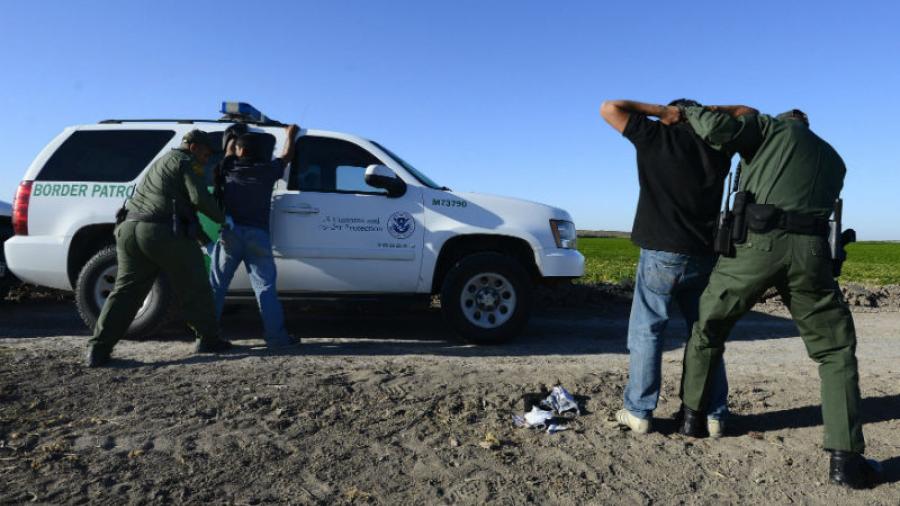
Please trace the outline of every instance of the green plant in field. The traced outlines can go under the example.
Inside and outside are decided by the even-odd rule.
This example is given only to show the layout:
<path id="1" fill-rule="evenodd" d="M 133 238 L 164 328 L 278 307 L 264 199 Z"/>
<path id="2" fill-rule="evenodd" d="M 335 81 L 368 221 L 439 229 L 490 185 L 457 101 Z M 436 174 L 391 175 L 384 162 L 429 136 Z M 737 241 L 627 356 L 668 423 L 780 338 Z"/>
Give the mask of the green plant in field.
<path id="1" fill-rule="evenodd" d="M 629 239 L 621 238 L 578 238 L 579 249 L 585 257 L 585 275 L 579 281 L 587 283 L 595 283 L 599 282 L 616 283 L 626 280 L 633 280 L 639 255 L 639 248 L 632 244 Z"/>
<path id="2" fill-rule="evenodd" d="M 900 284 L 900 243 L 892 242 L 859 242 L 847 246 L 847 252 L 848 258 L 844 265 L 840 281 L 848 281 L 869 284 L 883 285 L 888 284 Z"/>
<path id="3" fill-rule="evenodd" d="M 578 282 L 595 283 L 599 282 L 616 283 L 626 280 L 633 280 L 639 255 L 639 248 L 631 243 L 629 239 L 619 238 L 595 238 L 583 237 L 578 239 L 579 249 L 585 257 L 585 274 Z M 841 282 L 854 282 L 871 285 L 900 284 L 900 243 L 886 242 L 862 242 L 852 244 L 847 247 L 848 258 L 843 267 Z"/>

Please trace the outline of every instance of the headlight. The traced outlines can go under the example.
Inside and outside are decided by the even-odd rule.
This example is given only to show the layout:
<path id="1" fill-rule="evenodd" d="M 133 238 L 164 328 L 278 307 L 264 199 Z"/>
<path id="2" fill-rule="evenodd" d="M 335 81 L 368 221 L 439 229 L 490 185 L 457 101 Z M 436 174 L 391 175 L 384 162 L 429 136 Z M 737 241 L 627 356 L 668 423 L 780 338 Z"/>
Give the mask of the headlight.
<path id="1" fill-rule="evenodd" d="M 571 249 L 575 249 L 577 245 L 577 232 L 574 223 L 569 221 L 555 220 L 550 220 L 550 225 L 557 248 Z"/>

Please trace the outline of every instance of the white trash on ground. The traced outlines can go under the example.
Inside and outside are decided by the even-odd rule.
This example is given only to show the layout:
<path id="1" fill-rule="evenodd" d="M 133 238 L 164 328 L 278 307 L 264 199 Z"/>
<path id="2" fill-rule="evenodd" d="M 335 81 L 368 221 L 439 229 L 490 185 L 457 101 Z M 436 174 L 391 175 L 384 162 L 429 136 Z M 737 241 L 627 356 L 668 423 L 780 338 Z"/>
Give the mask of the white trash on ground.
<path id="1" fill-rule="evenodd" d="M 541 409 L 537 406 L 532 406 L 531 410 L 523 416 L 513 415 L 513 422 L 516 427 L 525 428 L 545 429 L 550 434 L 570 429 L 567 425 L 562 424 L 558 418 L 569 420 L 581 414 L 580 408 L 572 395 L 562 386 L 555 386 L 548 397 L 540 402 L 540 406 L 548 409 Z"/>

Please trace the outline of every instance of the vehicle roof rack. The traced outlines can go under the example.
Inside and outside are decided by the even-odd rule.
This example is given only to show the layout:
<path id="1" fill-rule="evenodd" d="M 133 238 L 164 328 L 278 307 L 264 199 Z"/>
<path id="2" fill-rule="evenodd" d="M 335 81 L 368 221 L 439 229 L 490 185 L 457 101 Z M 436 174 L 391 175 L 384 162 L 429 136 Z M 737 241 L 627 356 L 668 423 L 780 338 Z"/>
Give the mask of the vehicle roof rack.
<path id="1" fill-rule="evenodd" d="M 263 114 L 251 105 L 243 102 L 222 102 L 221 112 L 224 114 L 219 120 L 208 119 L 108 119 L 100 121 L 99 124 L 141 123 L 142 122 L 155 123 L 164 122 L 184 124 L 203 123 L 243 123 L 260 126 L 285 126 L 284 124 L 276 120 L 270 118 Z"/>
<path id="2" fill-rule="evenodd" d="M 163 118 L 149 119 L 106 119 L 98 122 L 98 124 L 144 123 L 158 123 L 162 122 L 171 123 L 189 124 L 198 123 L 243 123 L 261 126 L 286 126 L 278 121 L 269 119 L 266 121 L 249 121 L 244 119 L 227 116 L 217 119 L 177 119 L 171 118 L 167 119 Z"/>

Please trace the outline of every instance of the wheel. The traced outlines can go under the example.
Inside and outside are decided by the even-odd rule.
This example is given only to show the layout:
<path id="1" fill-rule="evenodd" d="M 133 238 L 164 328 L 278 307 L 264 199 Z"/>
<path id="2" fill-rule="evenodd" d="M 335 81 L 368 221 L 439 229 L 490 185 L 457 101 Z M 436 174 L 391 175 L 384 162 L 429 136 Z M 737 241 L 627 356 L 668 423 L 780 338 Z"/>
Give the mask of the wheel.
<path id="1" fill-rule="evenodd" d="M 496 344 L 509 339 L 519 334 L 530 316 L 532 297 L 532 288 L 527 272 L 516 259 L 497 253 L 479 253 L 462 258 L 448 273 L 441 289 L 441 307 L 445 318 L 466 341 L 481 344 Z"/>
<path id="2" fill-rule="evenodd" d="M 98 251 L 83 267 L 76 282 L 75 293 L 76 306 L 82 319 L 89 328 L 93 330 L 103 306 L 114 287 L 117 271 L 116 249 L 113 244 Z M 127 331 L 126 337 L 150 337 L 169 321 L 170 311 L 174 309 L 172 290 L 163 278 L 158 278 L 154 284 Z"/>

